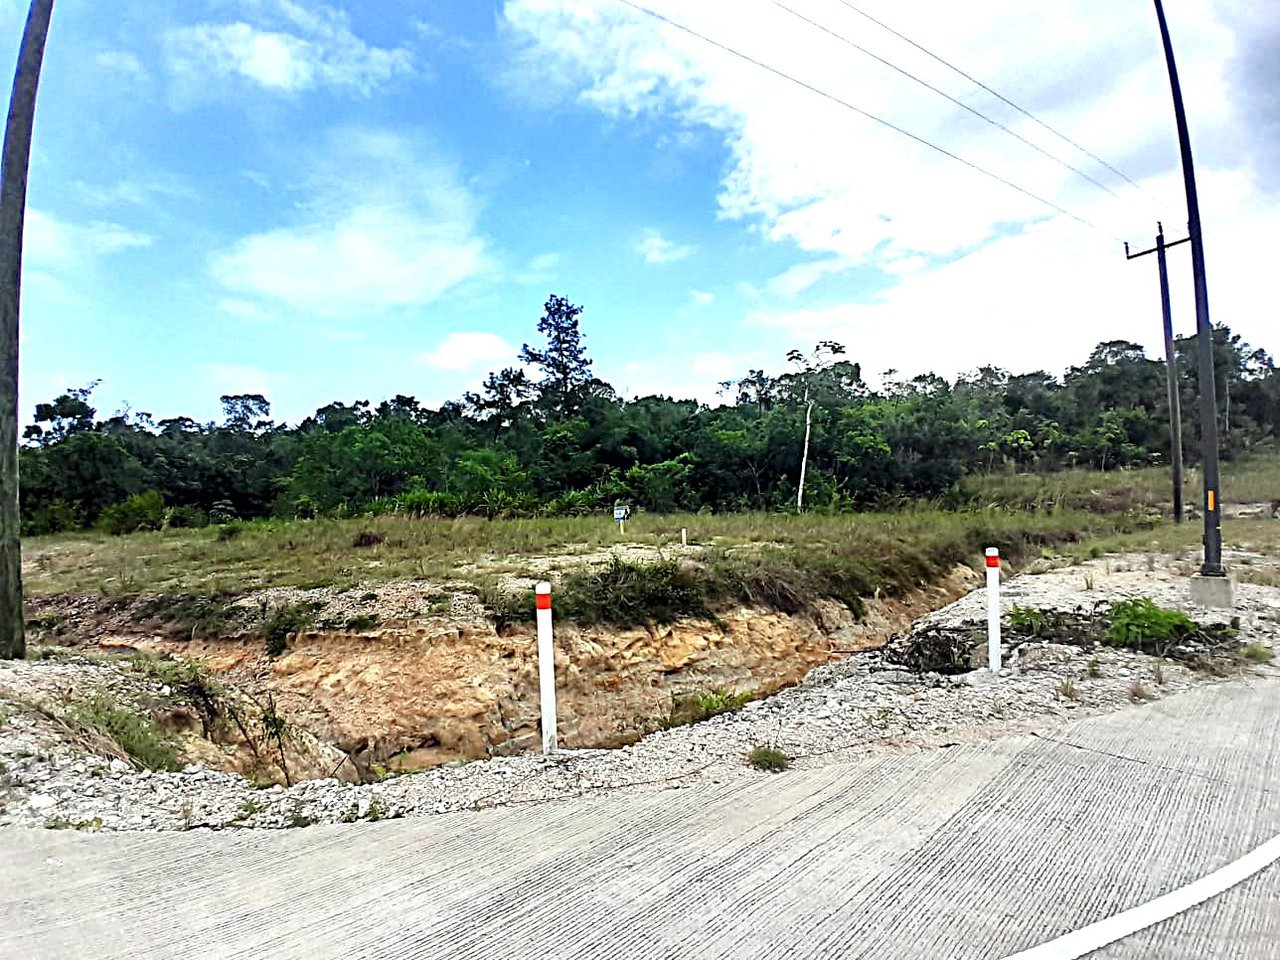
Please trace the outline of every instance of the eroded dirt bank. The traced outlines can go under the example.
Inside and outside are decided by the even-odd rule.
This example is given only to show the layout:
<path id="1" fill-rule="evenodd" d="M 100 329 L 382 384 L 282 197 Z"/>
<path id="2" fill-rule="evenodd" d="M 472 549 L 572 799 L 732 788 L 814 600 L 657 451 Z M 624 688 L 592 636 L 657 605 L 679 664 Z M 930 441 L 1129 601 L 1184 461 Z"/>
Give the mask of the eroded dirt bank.
<path id="1" fill-rule="evenodd" d="M 495 627 L 479 608 L 460 599 L 443 612 L 439 591 L 408 583 L 380 586 L 376 592 L 380 625 L 371 629 L 309 629 L 288 635 L 282 656 L 266 656 L 262 636 L 244 632 L 199 640 L 139 614 L 139 608 L 97 598 L 50 598 L 39 603 L 36 615 L 58 630 L 57 641 L 88 650 L 123 650 L 196 659 L 216 677 L 271 709 L 308 741 L 330 746 L 347 779 L 369 778 L 375 768 L 422 769 L 450 761 L 520 753 L 537 746 L 539 709 L 535 635 L 530 625 Z M 617 746 L 656 729 L 682 699 L 715 691 L 761 697 L 798 682 L 815 666 L 851 652 L 874 648 L 918 617 L 965 594 L 978 580 L 971 569 L 959 566 L 941 582 L 898 598 L 870 600 L 859 622 L 837 603 L 822 603 L 812 617 L 740 608 L 722 615 L 719 623 L 683 621 L 671 626 L 624 629 L 559 624 L 556 630 L 559 728 L 563 744 L 570 747 Z M 294 603 L 318 604 L 317 622 L 351 622 L 360 593 L 267 591 L 236 602 L 248 608 Z M 227 763 L 209 750 L 199 760 L 207 766 L 244 772 L 244 757 L 226 749 Z M 308 776 L 330 775 L 312 772 L 332 758 L 327 754 L 304 764 Z"/>

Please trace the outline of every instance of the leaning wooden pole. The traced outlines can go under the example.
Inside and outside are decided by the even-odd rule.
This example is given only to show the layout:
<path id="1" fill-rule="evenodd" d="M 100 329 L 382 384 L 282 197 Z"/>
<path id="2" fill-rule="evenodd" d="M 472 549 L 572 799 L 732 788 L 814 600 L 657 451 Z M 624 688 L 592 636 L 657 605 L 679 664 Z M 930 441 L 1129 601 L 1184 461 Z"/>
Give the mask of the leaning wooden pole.
<path id="1" fill-rule="evenodd" d="M 0 161 L 0 658 L 23 658 L 25 654 L 19 503 L 18 418 L 19 322 L 21 272 L 28 171 L 37 91 L 54 0 L 32 0 L 17 64 Z"/>

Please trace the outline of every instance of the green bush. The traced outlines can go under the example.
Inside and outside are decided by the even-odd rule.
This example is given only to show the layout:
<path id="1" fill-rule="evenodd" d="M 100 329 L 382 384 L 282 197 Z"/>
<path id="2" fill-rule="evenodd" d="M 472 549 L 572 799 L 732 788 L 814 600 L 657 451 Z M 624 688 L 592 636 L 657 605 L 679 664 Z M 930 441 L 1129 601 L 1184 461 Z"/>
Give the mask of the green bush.
<path id="1" fill-rule="evenodd" d="M 109 506 L 103 510 L 99 518 L 98 525 L 104 532 L 114 535 L 122 535 L 145 530 L 159 530 L 164 524 L 166 511 L 163 499 L 158 492 L 150 491 L 143 493 L 131 495 L 123 502 Z"/>
<path id="2" fill-rule="evenodd" d="M 648 623 L 668 624 L 682 618 L 714 619 L 707 605 L 705 587 L 694 572 L 683 570 L 674 560 L 640 564 L 615 557 L 605 567 L 584 570 L 566 578 L 557 592 L 556 606 L 566 618 L 582 624 L 607 624 L 615 626 L 636 626 Z"/>
<path id="3" fill-rule="evenodd" d="M 209 517 L 204 511 L 192 506 L 177 506 L 170 509 L 167 522 L 170 528 L 179 529 L 200 529 L 208 526 L 210 522 Z"/>
<path id="4" fill-rule="evenodd" d="M 313 624 L 320 605 L 313 602 L 305 602 L 277 607 L 269 616 L 264 628 L 266 654 L 271 657 L 277 657 L 286 652 L 288 634 L 302 631 Z"/>
<path id="5" fill-rule="evenodd" d="M 85 522 L 84 509 L 78 504 L 69 504 L 63 500 L 58 499 L 45 506 L 32 511 L 22 510 L 22 536 L 38 536 L 81 529 Z"/>
<path id="6" fill-rule="evenodd" d="M 115 703 L 105 695 L 99 695 L 77 707 L 72 718 L 85 729 L 112 741 L 142 767 L 151 770 L 176 771 L 182 767 L 174 745 L 160 734 L 151 720 Z"/>
<path id="7" fill-rule="evenodd" d="M 239 519 L 234 506 L 231 501 L 225 500 L 219 500 L 212 505 L 209 511 L 209 518 L 212 523 L 219 524 L 229 524 Z"/>
<path id="8" fill-rule="evenodd" d="M 1144 652 L 1164 655 L 1170 647 L 1199 633 L 1199 626 L 1183 612 L 1160 607 L 1148 598 L 1138 597 L 1115 602 L 1110 609 L 1110 624 L 1103 639 L 1112 645 L 1132 648 Z"/>

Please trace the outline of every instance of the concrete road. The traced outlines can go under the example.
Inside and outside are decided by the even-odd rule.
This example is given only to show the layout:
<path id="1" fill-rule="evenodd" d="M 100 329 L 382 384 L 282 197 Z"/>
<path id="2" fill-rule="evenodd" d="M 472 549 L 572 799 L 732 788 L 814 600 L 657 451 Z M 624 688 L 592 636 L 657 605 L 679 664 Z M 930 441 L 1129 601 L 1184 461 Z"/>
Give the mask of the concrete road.
<path id="1" fill-rule="evenodd" d="M 1280 832 L 1280 679 L 1259 679 L 1203 688 L 1154 704 L 1060 728 L 1054 734 L 858 761 L 725 786 L 618 795 L 411 820 L 267 832 L 137 835 L 6 829 L 0 833 L 0 956 L 18 958 L 229 957 L 538 958 L 1002 958 L 1181 887 L 1246 853 Z M 1280 863 L 1220 896 L 1092 955 L 1107 958 L 1280 958 Z"/>

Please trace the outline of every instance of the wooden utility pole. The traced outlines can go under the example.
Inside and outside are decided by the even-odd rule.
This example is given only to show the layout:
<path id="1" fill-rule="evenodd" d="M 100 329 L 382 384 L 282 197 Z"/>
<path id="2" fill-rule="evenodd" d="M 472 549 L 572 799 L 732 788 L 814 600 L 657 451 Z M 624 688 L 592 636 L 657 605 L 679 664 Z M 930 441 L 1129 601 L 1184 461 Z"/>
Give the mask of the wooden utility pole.
<path id="1" fill-rule="evenodd" d="M 1166 252 L 1170 247 L 1189 242 L 1189 237 L 1170 244 L 1165 244 L 1162 225 L 1158 223 L 1158 230 L 1155 247 L 1136 254 L 1130 254 L 1128 242 L 1125 246 L 1126 258 L 1130 260 L 1153 253 L 1157 253 L 1162 309 L 1164 344 L 1166 360 L 1168 399 L 1171 436 L 1171 454 L 1174 514 L 1176 523 L 1182 523 L 1184 518 L 1183 501 L 1183 456 L 1180 395 L 1176 357 L 1173 338 Z"/>
<path id="2" fill-rule="evenodd" d="M 21 268 L 28 173 L 36 97 L 54 0 L 32 0 L 19 54 L 0 160 L 0 658 L 23 658 L 25 651 L 19 505 L 18 419 L 19 328 Z"/>

